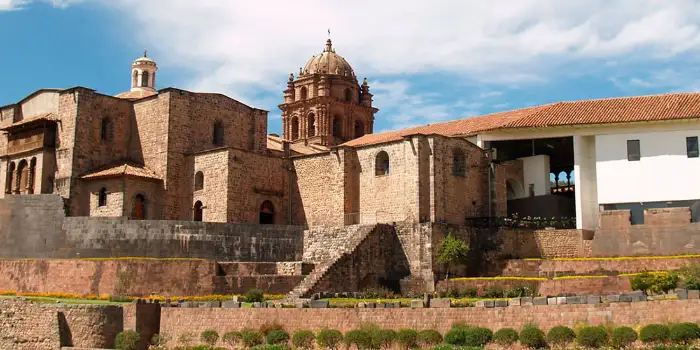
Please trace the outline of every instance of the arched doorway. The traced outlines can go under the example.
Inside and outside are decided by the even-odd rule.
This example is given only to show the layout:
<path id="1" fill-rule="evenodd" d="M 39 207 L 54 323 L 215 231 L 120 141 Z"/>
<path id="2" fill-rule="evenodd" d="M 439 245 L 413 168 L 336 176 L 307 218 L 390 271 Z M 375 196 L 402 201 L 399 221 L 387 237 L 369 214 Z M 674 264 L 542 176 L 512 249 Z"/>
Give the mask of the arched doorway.
<path id="1" fill-rule="evenodd" d="M 261 204 L 259 218 L 259 223 L 262 224 L 270 225 L 275 223 L 275 210 L 273 204 L 269 201 L 266 200 Z"/>
<path id="2" fill-rule="evenodd" d="M 511 200 L 525 197 L 523 188 L 520 184 L 519 181 L 511 178 L 506 180 L 507 198 L 507 200 Z"/>
<path id="3" fill-rule="evenodd" d="M 193 220 L 196 221 L 203 221 L 203 205 L 201 201 L 196 201 L 194 207 L 194 215 Z"/>
<path id="4" fill-rule="evenodd" d="M 133 204 L 131 219 L 136 220 L 144 220 L 146 216 L 146 201 L 145 197 L 141 194 L 139 194 L 135 196 Z"/>

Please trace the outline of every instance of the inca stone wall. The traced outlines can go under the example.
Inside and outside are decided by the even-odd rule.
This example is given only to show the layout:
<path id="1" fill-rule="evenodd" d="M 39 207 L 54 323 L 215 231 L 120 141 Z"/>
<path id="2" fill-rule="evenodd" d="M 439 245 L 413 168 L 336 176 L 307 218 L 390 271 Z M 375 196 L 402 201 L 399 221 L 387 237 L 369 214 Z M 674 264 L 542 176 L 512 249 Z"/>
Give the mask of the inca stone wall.
<path id="1" fill-rule="evenodd" d="M 12 299 L 0 300 L 0 349 L 16 349 L 20 348 L 42 350 L 55 350 L 61 348 L 61 341 L 59 332 L 57 311 L 51 312 L 37 304 L 24 302 Z"/>
<path id="2" fill-rule="evenodd" d="M 90 258 L 123 257 L 188 258 L 198 258 L 225 261 L 301 261 L 303 245 L 303 227 L 293 226 L 211 223 L 184 221 L 136 221 L 122 218 L 78 217 L 64 217 L 62 198 L 56 195 L 35 195 L 31 196 L 9 196 L 0 200 L 0 237 L 4 241 L 0 248 L 0 258 Z"/>

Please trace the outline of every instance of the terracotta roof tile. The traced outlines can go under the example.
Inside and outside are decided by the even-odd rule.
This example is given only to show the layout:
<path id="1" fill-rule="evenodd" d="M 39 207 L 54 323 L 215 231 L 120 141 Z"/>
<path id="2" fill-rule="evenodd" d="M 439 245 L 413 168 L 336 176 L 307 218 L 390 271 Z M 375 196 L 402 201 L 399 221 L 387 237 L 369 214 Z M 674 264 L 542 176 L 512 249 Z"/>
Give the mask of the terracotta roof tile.
<path id="1" fill-rule="evenodd" d="M 23 120 L 19 121 L 2 128 L 0 130 L 6 130 L 10 129 L 31 123 L 42 120 L 54 121 L 59 119 L 52 113 L 44 113 L 42 114 L 34 115 L 23 119 Z"/>
<path id="2" fill-rule="evenodd" d="M 313 144 L 305 145 L 301 143 L 291 143 L 291 152 L 300 155 L 308 155 L 327 152 L 331 149 L 321 145 Z M 281 137 L 273 135 L 267 135 L 267 148 L 271 150 L 278 151 L 283 151 L 282 142 L 285 140 Z"/>
<path id="3" fill-rule="evenodd" d="M 124 92 L 117 95 L 114 97 L 125 99 L 139 99 L 152 96 L 156 94 L 156 92 L 146 91 L 131 91 L 127 92 Z"/>
<path id="4" fill-rule="evenodd" d="M 125 164 L 120 165 L 104 169 L 87 174 L 81 177 L 83 179 L 89 179 L 109 177 L 118 176 L 129 176 L 152 179 L 161 180 L 161 177 L 157 176 L 154 172 L 145 167 L 137 165 Z"/>
<path id="5" fill-rule="evenodd" d="M 413 134 L 438 134 L 447 136 L 468 135 L 502 129 L 543 127 L 577 125 L 587 125 L 621 123 L 689 119 L 700 118 L 700 93 L 674 93 L 657 95 L 614 98 L 555 103 L 445 122 L 376 134 L 369 134 L 362 137 L 345 143 L 344 145 L 354 147 L 370 145 L 401 140 L 405 136 Z"/>

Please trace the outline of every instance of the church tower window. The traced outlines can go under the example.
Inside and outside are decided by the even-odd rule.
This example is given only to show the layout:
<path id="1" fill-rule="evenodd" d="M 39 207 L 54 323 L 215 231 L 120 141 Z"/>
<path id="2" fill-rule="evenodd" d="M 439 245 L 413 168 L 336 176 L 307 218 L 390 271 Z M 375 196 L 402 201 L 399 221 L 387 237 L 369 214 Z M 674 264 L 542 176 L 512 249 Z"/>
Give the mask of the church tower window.
<path id="1" fill-rule="evenodd" d="M 224 127 L 222 122 L 220 121 L 216 121 L 213 126 L 213 144 L 217 146 L 223 146 L 224 144 Z"/>

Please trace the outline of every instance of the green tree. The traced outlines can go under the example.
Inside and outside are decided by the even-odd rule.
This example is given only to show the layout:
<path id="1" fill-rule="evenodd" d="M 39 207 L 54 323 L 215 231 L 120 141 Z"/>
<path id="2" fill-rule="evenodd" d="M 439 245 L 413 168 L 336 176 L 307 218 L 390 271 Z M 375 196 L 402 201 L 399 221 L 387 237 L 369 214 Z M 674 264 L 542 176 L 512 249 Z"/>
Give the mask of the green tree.
<path id="1" fill-rule="evenodd" d="M 458 263 L 466 262 L 468 258 L 469 248 L 467 243 L 453 236 L 450 232 L 447 237 L 443 239 L 439 247 L 437 257 L 437 262 L 446 266 L 446 279 L 449 279 L 449 269 L 451 265 Z"/>

